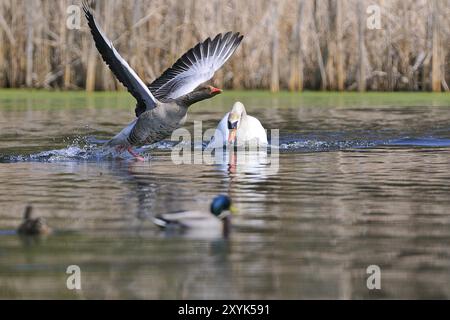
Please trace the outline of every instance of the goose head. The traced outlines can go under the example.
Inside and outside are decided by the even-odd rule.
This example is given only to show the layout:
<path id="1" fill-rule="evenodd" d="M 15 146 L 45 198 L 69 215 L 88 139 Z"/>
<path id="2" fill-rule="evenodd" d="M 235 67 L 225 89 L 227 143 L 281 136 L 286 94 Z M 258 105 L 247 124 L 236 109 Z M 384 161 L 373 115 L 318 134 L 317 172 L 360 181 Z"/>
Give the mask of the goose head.
<path id="1" fill-rule="evenodd" d="M 237 130 L 239 129 L 242 123 L 243 118 L 246 116 L 246 111 L 244 106 L 241 102 L 238 101 L 233 105 L 232 109 L 229 114 L 228 119 L 228 127 L 229 131 L 228 142 L 231 143 L 235 141 L 236 139 Z"/>
<path id="2" fill-rule="evenodd" d="M 222 90 L 218 88 L 214 87 L 210 85 L 203 85 L 198 87 L 192 92 L 204 96 L 205 98 L 209 98 L 213 97 L 218 94 L 222 93 Z"/>
<path id="3" fill-rule="evenodd" d="M 186 106 L 189 106 L 197 102 L 207 99 L 211 98 L 223 92 L 222 91 L 222 90 L 212 86 L 208 85 L 201 85 L 203 86 L 199 86 L 191 92 L 179 98 Z"/>

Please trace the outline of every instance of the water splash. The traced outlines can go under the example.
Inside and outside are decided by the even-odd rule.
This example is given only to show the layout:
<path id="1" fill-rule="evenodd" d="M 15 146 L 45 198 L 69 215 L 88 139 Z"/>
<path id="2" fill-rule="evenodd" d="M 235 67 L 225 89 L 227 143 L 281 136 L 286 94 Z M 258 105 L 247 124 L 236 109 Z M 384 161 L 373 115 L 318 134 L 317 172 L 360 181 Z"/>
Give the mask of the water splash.
<path id="1" fill-rule="evenodd" d="M 446 138 L 430 136 L 426 137 L 384 137 L 370 136 L 366 135 L 365 139 L 356 139 L 351 136 L 345 137 L 331 135 L 317 138 L 315 137 L 305 138 L 297 137 L 294 139 L 285 139 L 280 142 L 280 151 L 291 152 L 319 152 L 355 149 L 383 147 L 391 147 L 402 148 L 413 147 L 422 148 L 437 147 L 439 148 L 450 147 L 450 139 Z"/>
<path id="2" fill-rule="evenodd" d="M 53 162 L 76 161 L 100 161 L 123 160 L 133 160 L 134 158 L 127 152 L 118 152 L 113 148 L 104 148 L 103 146 L 106 140 L 100 140 L 90 136 L 79 136 L 68 141 L 67 147 L 43 151 L 26 155 L 21 154 L 17 155 L 0 155 L 0 162 Z M 153 144 L 133 149 L 147 160 L 150 159 L 150 152 L 155 150 L 158 151 L 169 151 L 179 142 L 175 141 L 164 141 L 166 140 Z"/>
<path id="3" fill-rule="evenodd" d="M 301 152 L 320 152 L 341 150 L 357 148 L 367 148 L 374 147 L 380 145 L 385 145 L 388 141 L 363 141 L 353 140 L 343 141 L 309 140 L 299 140 L 295 141 L 287 141 L 280 144 L 280 151 Z"/>
<path id="4" fill-rule="evenodd" d="M 426 137 L 397 137 L 386 139 L 371 137 L 371 139 L 356 139 L 350 135 L 347 139 L 340 135 L 331 134 L 318 137 L 309 137 L 294 135 L 290 135 L 280 138 L 280 146 L 268 146 L 278 148 L 280 152 L 322 152 L 355 149 L 361 148 L 388 147 L 404 148 L 405 147 L 450 147 L 450 138 Z M 118 153 L 114 149 L 108 148 L 103 148 L 104 141 L 91 136 L 83 137 L 74 137 L 65 148 L 49 150 L 39 152 L 26 155 L 0 155 L 0 162 L 24 162 L 28 161 L 45 162 L 86 161 L 102 161 L 125 160 L 133 160 L 133 157 L 127 152 Z M 149 160 L 153 151 L 171 151 L 174 146 L 180 143 L 179 141 L 164 140 L 151 145 L 135 148 L 135 151 L 144 156 L 145 159 Z M 204 141 L 201 145 L 202 149 L 206 148 L 208 142 Z M 198 148 L 200 145 L 194 145 Z"/>

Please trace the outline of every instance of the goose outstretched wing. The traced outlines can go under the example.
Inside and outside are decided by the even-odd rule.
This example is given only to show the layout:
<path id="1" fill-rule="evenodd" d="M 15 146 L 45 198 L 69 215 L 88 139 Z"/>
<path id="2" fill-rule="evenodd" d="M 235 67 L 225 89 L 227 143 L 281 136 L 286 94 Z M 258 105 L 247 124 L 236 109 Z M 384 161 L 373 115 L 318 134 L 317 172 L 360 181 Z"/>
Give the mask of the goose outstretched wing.
<path id="1" fill-rule="evenodd" d="M 149 88 L 153 95 L 160 101 L 165 101 L 178 98 L 192 91 L 201 84 L 212 78 L 214 74 L 232 55 L 242 41 L 243 36 L 238 33 L 227 32 L 223 35 L 219 34 L 212 40 L 209 38 L 189 50 L 180 58 L 158 78 L 150 84 Z"/>
<path id="2" fill-rule="evenodd" d="M 112 43 L 104 34 L 98 26 L 89 6 L 83 1 L 83 8 L 96 46 L 103 59 L 116 77 L 128 90 L 135 98 L 137 101 L 136 112 L 136 116 L 138 116 L 143 112 L 150 110 L 156 107 L 156 100 L 149 89 L 124 59 L 120 55 L 114 47 Z"/>

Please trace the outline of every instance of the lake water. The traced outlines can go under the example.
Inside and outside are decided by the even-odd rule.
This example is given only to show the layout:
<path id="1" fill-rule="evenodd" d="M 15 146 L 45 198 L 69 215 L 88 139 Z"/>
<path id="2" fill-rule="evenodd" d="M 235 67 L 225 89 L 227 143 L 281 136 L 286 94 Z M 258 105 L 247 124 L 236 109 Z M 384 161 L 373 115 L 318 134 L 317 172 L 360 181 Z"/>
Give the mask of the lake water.
<path id="1" fill-rule="evenodd" d="M 133 119 L 134 101 L 125 93 L 101 94 L 0 91 L 0 298 L 85 298 L 206 299 L 395 298 L 450 298 L 450 96 L 425 94 L 326 94 L 322 93 L 280 94 L 230 92 L 192 107 L 186 127 L 193 131 L 193 120 L 203 120 L 203 129 L 213 128 L 235 100 L 241 100 L 251 115 L 258 117 L 267 129 L 280 129 L 279 169 L 276 173 L 264 164 L 243 165 L 234 170 L 225 165 L 175 164 L 171 161 L 171 141 L 141 150 L 148 156 L 145 162 L 103 156 L 95 142 L 109 138 Z M 164 234 L 151 223 L 154 214 L 185 210 L 208 210 L 211 199 L 218 194 L 229 194 L 239 211 L 233 218 L 233 229 L 228 239 L 190 234 Z M 36 214 L 45 218 L 56 231 L 45 238 L 21 238 L 15 232 L 27 204 L 32 204 Z M 81 270 L 82 290 L 67 290 L 68 265 L 78 265 Z M 366 285 L 369 265 L 378 265 L 381 271 L 381 290 L 369 290 Z"/>

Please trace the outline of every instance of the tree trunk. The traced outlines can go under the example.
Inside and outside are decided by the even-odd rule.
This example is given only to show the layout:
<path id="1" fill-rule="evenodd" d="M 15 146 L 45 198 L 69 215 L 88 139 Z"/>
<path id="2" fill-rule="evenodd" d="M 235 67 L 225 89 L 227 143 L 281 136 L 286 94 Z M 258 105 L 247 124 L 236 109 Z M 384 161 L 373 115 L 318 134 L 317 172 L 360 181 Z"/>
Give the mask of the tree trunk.
<path id="1" fill-rule="evenodd" d="M 271 84 L 270 86 L 271 92 L 279 92 L 279 44 L 278 23 L 278 19 L 280 7 L 280 2 L 273 2 L 272 7 L 273 5 L 273 14 L 271 22 L 272 38 L 272 50 L 271 54 L 272 58 L 271 73 Z"/>
<path id="2" fill-rule="evenodd" d="M 290 64 L 290 72 L 291 72 L 289 84 L 289 91 L 303 91 L 303 68 L 302 41 L 301 27 L 303 20 L 303 14 L 304 0 L 297 0 L 297 13 L 296 20 L 294 28 L 293 37 L 291 38 L 292 44 L 291 48 L 293 48 L 291 55 Z"/>
<path id="3" fill-rule="evenodd" d="M 337 90 L 336 77 L 336 50 L 337 52 L 336 45 L 336 0 L 328 0 L 327 5 L 328 21 L 326 31 L 327 36 L 326 37 L 326 68 L 328 83 L 328 89 L 333 90 Z"/>
<path id="4" fill-rule="evenodd" d="M 35 13 L 34 10 L 34 1 L 30 1 L 26 6 L 26 21 L 27 29 L 26 52 L 26 86 L 31 88 L 33 84 L 33 55 L 34 49 L 33 42 L 34 26 L 33 17 Z"/>
<path id="5" fill-rule="evenodd" d="M 87 92 L 91 92 L 95 90 L 96 71 L 97 51 L 94 44 L 91 44 L 88 57 L 86 75 L 86 90 Z"/>
<path id="6" fill-rule="evenodd" d="M 345 81 L 344 60 L 343 49 L 343 37 L 342 22 L 344 9 L 342 0 L 336 0 L 336 27 L 335 25 L 336 31 L 336 61 L 337 67 L 336 65 L 337 73 L 337 89 L 340 91 L 344 91 Z"/>
<path id="7" fill-rule="evenodd" d="M 320 44 L 320 40 L 316 23 L 317 0 L 315 0 L 313 5 L 312 16 L 312 25 L 315 49 L 321 77 L 321 90 L 325 90 L 327 86 L 327 80 L 324 62 Z"/>
<path id="8" fill-rule="evenodd" d="M 365 12 L 365 6 L 362 0 L 357 1 L 357 12 L 358 18 L 357 16 L 358 26 L 358 68 L 357 85 L 358 91 L 362 92 L 366 90 L 366 74 L 365 70 L 366 66 L 365 55 L 365 40 L 364 33 L 366 25 Z"/>
<path id="9" fill-rule="evenodd" d="M 433 24 L 432 31 L 432 57 L 431 86 L 433 92 L 441 92 L 441 84 L 442 80 L 441 71 L 441 54 L 440 31 L 441 33 L 439 22 L 439 0 L 433 0 L 432 5 L 432 26 Z"/>

